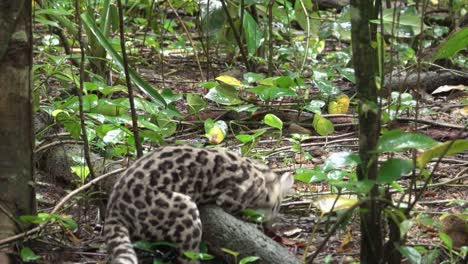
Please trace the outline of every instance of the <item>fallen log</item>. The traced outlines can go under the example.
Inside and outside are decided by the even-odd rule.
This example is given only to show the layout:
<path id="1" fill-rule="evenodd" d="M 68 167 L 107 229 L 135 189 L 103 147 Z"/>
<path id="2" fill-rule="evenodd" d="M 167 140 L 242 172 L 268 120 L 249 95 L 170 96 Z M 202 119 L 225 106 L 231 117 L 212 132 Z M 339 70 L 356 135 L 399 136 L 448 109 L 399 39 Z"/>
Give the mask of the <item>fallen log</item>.
<path id="1" fill-rule="evenodd" d="M 226 248 L 233 251 L 239 252 L 241 254 L 237 257 L 237 261 L 247 256 L 257 256 L 261 260 L 257 263 L 274 264 L 297 264 L 301 263 L 298 259 L 285 248 L 265 235 L 256 228 L 254 224 L 244 222 L 227 213 L 217 206 L 205 206 L 199 209 L 203 228 L 203 241 L 208 244 L 210 251 L 217 256 L 221 257 L 226 263 L 234 263 L 234 257 L 221 250 L 221 248 Z"/>
<path id="2" fill-rule="evenodd" d="M 399 75 L 394 73 L 391 78 L 392 78 L 391 87 L 392 91 L 397 91 L 402 90 L 411 89 L 415 88 L 419 80 L 421 88 L 428 93 L 432 93 L 434 90 L 443 85 L 460 85 L 458 84 L 468 85 L 468 75 L 462 75 L 447 71 L 430 71 L 428 72 L 421 72 L 418 78 L 418 73 L 404 74 Z M 385 78 L 388 83 L 390 75 Z"/>

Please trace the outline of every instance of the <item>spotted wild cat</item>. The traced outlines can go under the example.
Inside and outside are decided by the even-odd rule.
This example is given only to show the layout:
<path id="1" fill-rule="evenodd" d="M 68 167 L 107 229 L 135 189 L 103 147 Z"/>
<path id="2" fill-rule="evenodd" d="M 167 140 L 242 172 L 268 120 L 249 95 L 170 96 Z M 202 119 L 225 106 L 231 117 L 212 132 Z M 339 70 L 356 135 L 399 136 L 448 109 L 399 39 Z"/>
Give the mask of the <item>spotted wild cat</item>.
<path id="1" fill-rule="evenodd" d="M 283 194 L 291 188 L 293 181 L 291 174 L 277 175 L 265 165 L 235 153 L 221 150 L 197 148 L 186 146 L 168 146 L 155 149 L 152 153 L 138 160 L 123 173 L 117 181 L 110 196 L 104 230 L 108 248 L 113 264 L 137 264 L 138 260 L 132 245 L 131 241 L 139 240 L 172 242 L 177 245 L 180 251 L 198 251 L 202 235 L 202 228 L 197 205 L 216 204 L 229 213 L 236 213 L 246 208 L 250 208 L 265 212 L 267 219 L 274 217 L 279 209 Z M 177 263 L 199 263 L 184 258 L 181 254 L 177 259 Z"/>

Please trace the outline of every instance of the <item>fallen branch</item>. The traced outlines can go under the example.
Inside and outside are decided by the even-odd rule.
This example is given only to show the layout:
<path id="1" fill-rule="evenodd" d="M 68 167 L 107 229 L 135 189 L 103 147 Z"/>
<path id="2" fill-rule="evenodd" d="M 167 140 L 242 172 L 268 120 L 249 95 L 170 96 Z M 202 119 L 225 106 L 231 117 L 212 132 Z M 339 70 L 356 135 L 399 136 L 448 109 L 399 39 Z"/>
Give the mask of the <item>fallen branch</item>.
<path id="1" fill-rule="evenodd" d="M 203 227 L 203 241 L 207 243 L 210 249 L 214 254 L 223 258 L 228 263 L 234 263 L 234 257 L 221 250 L 221 248 L 226 248 L 233 251 L 240 252 L 237 261 L 247 256 L 256 256 L 260 258 L 260 263 L 277 264 L 298 264 L 301 262 L 284 247 L 277 243 L 257 229 L 254 224 L 250 224 L 242 221 L 227 213 L 220 208 L 215 206 L 206 206 L 199 209 Z"/>
<path id="2" fill-rule="evenodd" d="M 448 71 L 432 71 L 428 72 L 421 72 L 419 78 L 417 73 L 405 74 L 400 75 L 394 74 L 391 76 L 392 80 L 391 85 L 392 91 L 396 91 L 410 89 L 417 87 L 419 81 L 419 83 L 421 88 L 428 93 L 432 93 L 434 90 L 443 85 L 460 85 L 458 84 L 468 85 L 468 75 L 464 74 L 458 74 Z M 386 77 L 387 81 L 391 77 Z M 382 91 L 386 91 L 383 88 Z"/>
<path id="3" fill-rule="evenodd" d="M 62 199 L 53 209 L 50 214 L 54 214 L 67 202 L 73 197 L 79 193 L 84 191 L 88 189 L 99 182 L 99 181 L 103 180 L 108 177 L 124 171 L 127 168 L 121 168 L 102 175 L 96 178 L 76 189 L 71 192 Z M 37 227 L 22 233 L 0 240 L 0 245 L 6 244 L 17 240 L 34 234 L 40 231 L 47 223 L 40 225 Z"/>

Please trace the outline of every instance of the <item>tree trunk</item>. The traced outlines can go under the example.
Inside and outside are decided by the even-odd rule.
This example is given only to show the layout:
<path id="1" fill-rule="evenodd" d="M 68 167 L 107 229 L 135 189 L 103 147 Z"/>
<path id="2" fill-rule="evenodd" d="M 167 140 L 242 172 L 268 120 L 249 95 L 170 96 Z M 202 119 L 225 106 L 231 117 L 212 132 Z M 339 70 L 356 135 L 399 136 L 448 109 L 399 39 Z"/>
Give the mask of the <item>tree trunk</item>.
<path id="1" fill-rule="evenodd" d="M 32 186 L 33 174 L 33 147 L 34 143 L 33 126 L 32 82 L 31 78 L 32 54 L 31 9 L 31 1 L 19 0 L 0 0 L 0 123 L 0 239 L 10 236 L 27 228 L 26 224 L 17 220 L 20 215 L 31 214 L 35 211 L 34 191 Z M 5 248 L 0 255 L 0 263 L 8 263 L 8 259 L 5 253 Z"/>
<path id="2" fill-rule="evenodd" d="M 370 19 L 377 19 L 378 1 L 367 0 L 351 0 L 352 49 L 354 66 L 356 78 L 359 122 L 359 152 L 361 163 L 357 169 L 357 173 L 359 181 L 370 180 L 375 180 L 377 177 L 377 154 L 370 152 L 376 149 L 380 130 L 380 112 L 377 100 L 376 78 L 377 72 L 377 50 L 371 46 L 376 37 L 376 27 L 370 25 Z M 371 263 L 381 263 L 383 255 L 383 239 L 381 225 L 381 210 L 377 201 L 378 195 L 378 186 L 374 185 L 371 191 L 363 197 L 364 201 L 360 209 L 361 227 L 361 240 L 360 259 L 362 264 Z"/>

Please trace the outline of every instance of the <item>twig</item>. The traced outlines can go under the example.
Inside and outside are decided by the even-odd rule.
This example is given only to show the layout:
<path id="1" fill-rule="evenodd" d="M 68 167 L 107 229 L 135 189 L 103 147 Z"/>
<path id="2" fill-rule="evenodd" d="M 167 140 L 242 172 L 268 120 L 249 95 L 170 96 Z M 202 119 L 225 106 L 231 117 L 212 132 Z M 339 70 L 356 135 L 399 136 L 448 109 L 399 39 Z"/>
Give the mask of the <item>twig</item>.
<path id="1" fill-rule="evenodd" d="M 122 168 L 115 170 L 97 177 L 66 195 L 53 209 L 50 214 L 54 214 L 68 201 L 74 196 L 79 193 L 88 189 L 94 185 L 98 182 L 108 177 L 124 171 L 127 168 Z M 37 227 L 22 233 L 0 240 L 0 245 L 6 244 L 11 242 L 36 233 L 40 231 L 47 223 L 40 225 Z"/>
<path id="2" fill-rule="evenodd" d="M 186 34 L 189 41 L 193 49 L 197 65 L 199 69 L 202 80 L 206 80 L 207 82 L 207 79 L 205 79 L 198 55 L 198 53 L 188 30 L 185 25 L 185 24 L 181 18 L 180 17 L 177 11 L 173 6 L 171 3 L 171 1 L 167 1 L 167 3 L 173 11 L 176 17 L 176 18 Z"/>
<path id="3" fill-rule="evenodd" d="M 80 15 L 80 1 L 76 0 L 75 3 L 75 19 L 77 23 L 78 27 L 78 31 L 77 36 L 78 41 L 81 55 L 79 69 L 79 86 L 77 90 L 78 91 L 79 109 L 80 124 L 81 132 L 81 136 L 84 143 L 84 154 L 85 160 L 89 170 L 89 179 L 95 179 L 95 174 L 92 162 L 90 156 L 90 151 L 85 122 L 83 106 L 84 79 L 85 78 L 84 73 L 85 53 L 83 44 L 82 33 L 82 23 Z"/>
<path id="4" fill-rule="evenodd" d="M 124 28 L 123 15 L 123 10 L 121 0 L 117 0 L 117 4 L 119 12 L 119 21 L 120 41 L 123 61 L 124 71 L 125 75 L 129 101 L 131 110 L 132 122 L 132 127 L 137 155 L 138 159 L 143 156 L 143 152 L 142 147 L 139 136 L 138 124 L 134 101 L 133 90 L 131 83 L 128 66 L 128 62 L 125 44 Z"/>
<path id="5" fill-rule="evenodd" d="M 427 124 L 436 126 L 445 127 L 457 129 L 464 129 L 464 126 L 450 124 L 442 122 L 440 122 L 429 120 L 420 119 L 408 118 L 400 117 L 396 119 L 399 121 L 415 122 L 423 124 Z"/>
<path id="6" fill-rule="evenodd" d="M 53 147 L 58 145 L 67 144 L 81 144 L 85 143 L 83 141 L 73 140 L 59 140 L 61 141 L 50 142 L 52 143 L 45 144 L 39 147 L 34 150 L 34 154 L 35 152 L 36 154 L 45 150 L 45 149 Z"/>

